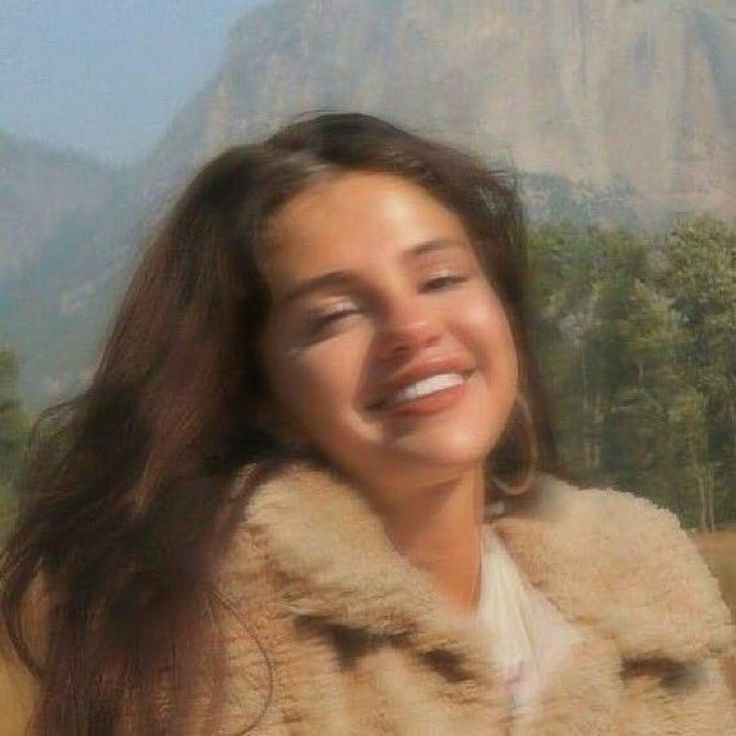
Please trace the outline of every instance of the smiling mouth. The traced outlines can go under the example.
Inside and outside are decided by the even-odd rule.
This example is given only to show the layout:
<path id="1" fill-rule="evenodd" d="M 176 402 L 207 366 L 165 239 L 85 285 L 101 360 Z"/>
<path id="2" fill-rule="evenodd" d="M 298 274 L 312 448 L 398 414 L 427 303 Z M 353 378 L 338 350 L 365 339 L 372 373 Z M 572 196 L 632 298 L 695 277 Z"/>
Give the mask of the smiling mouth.
<path id="1" fill-rule="evenodd" d="M 467 379 L 474 371 L 467 371 L 463 373 L 451 372 L 439 373 L 417 381 L 400 389 L 384 399 L 368 408 L 372 411 L 387 412 L 395 415 L 422 414 L 433 413 L 447 408 L 453 404 L 464 394 Z"/>

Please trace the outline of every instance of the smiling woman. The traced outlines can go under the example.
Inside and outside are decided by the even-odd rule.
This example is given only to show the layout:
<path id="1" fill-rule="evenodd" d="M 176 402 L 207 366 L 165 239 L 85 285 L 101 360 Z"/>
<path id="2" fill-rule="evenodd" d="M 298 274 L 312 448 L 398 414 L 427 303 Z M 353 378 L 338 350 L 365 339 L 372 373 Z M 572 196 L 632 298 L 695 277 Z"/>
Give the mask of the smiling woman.
<path id="1" fill-rule="evenodd" d="M 9 671 L 22 667 L 36 675 L 21 725 L 36 734 L 536 734 L 732 733 L 736 724 L 718 660 L 733 643 L 733 629 L 714 580 L 672 515 L 634 497 L 610 491 L 577 489 L 561 480 L 527 332 L 524 305 L 524 229 L 512 178 L 450 148 L 418 137 L 368 115 L 342 114 L 305 118 L 260 143 L 229 149 L 197 174 L 144 252 L 89 390 L 51 414 L 23 476 L 24 509 L 2 557 L 2 607 Z"/>
<path id="2" fill-rule="evenodd" d="M 505 427 L 517 393 L 518 367 L 511 329 L 503 305 L 486 278 L 461 220 L 420 186 L 395 175 L 371 172 L 353 172 L 338 174 L 294 197 L 273 219 L 267 275 L 275 300 L 263 335 L 265 367 L 277 406 L 305 444 L 313 443 L 359 482 L 383 506 L 395 506 L 416 493 L 415 503 L 430 485 L 464 476 L 469 488 L 478 482 L 476 472 Z"/>

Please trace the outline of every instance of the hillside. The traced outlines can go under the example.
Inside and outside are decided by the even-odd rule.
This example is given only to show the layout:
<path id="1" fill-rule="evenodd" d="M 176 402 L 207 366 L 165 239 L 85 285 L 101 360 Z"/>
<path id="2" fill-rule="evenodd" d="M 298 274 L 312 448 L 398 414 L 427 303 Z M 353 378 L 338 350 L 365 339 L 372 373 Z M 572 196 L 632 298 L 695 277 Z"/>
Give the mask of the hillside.
<path id="1" fill-rule="evenodd" d="M 247 13 L 232 31 L 221 65 L 209 83 L 177 115 L 160 143 L 136 169 L 118 173 L 87 159 L 0 136 L 0 340 L 10 340 L 20 353 L 24 396 L 36 408 L 81 386 L 94 364 L 97 348 L 124 284 L 141 228 L 195 166 L 230 143 L 261 136 L 300 112 L 319 109 L 356 109 L 382 115 L 414 130 L 453 141 L 493 159 L 511 163 L 521 171 L 524 198 L 533 220 L 655 228 L 682 214 L 707 212 L 736 217 L 736 11 L 730 0 L 441 0 L 274 0 Z"/>
<path id="2" fill-rule="evenodd" d="M 65 223 L 88 217 L 97 211 L 110 195 L 118 179 L 118 174 L 102 164 L 80 154 L 61 151 L 29 141 L 24 141 L 0 132 L 0 280 L 17 272 L 22 265 L 32 261 L 42 253 L 45 245 Z"/>
<path id="3" fill-rule="evenodd" d="M 736 8 L 727 0 L 444 0 L 431 3 L 406 0 L 278 0 L 247 15 L 233 31 L 222 66 L 210 84 L 182 111 L 140 174 L 151 192 L 170 182 L 225 143 L 263 133 L 300 112 L 321 108 L 362 110 L 377 113 L 421 131 L 446 137 L 497 158 L 508 159 L 525 172 L 566 177 L 577 189 L 631 191 L 628 203 L 647 224 L 672 214 L 707 210 L 728 216 L 736 211 Z"/>

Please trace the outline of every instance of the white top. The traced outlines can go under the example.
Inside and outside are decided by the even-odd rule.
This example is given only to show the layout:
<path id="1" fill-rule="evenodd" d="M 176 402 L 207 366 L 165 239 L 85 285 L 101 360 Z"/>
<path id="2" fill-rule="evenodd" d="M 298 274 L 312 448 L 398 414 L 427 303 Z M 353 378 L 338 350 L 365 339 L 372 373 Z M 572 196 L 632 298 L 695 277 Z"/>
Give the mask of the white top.
<path id="1" fill-rule="evenodd" d="M 580 637 L 576 630 L 541 592 L 532 587 L 516 566 L 497 535 L 486 524 L 483 529 L 483 553 L 481 565 L 481 588 L 477 614 L 493 631 L 496 663 L 506 684 L 508 695 L 515 708 L 529 709 L 536 703 L 550 677 L 561 665 L 572 647 Z"/>

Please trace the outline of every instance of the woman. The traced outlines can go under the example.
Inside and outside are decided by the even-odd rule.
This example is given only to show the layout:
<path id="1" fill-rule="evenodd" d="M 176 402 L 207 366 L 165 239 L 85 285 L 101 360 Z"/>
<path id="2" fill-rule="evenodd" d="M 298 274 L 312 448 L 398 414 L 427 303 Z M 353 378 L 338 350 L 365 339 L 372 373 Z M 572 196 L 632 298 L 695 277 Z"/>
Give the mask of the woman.
<path id="1" fill-rule="evenodd" d="M 32 458 L 22 486 L 26 503 L 3 560 L 3 614 L 8 637 L 20 661 L 36 675 L 29 721 L 35 734 L 174 733 L 353 734 L 722 734 L 734 731 L 734 715 L 718 661 L 733 640 L 729 618 L 715 582 L 672 516 L 639 499 L 610 491 L 579 490 L 559 480 L 523 312 L 523 229 L 516 193 L 506 177 L 459 153 L 363 115 L 324 115 L 292 124 L 262 144 L 233 148 L 206 166 L 191 182 L 143 255 L 90 388 L 62 411 Z"/>

